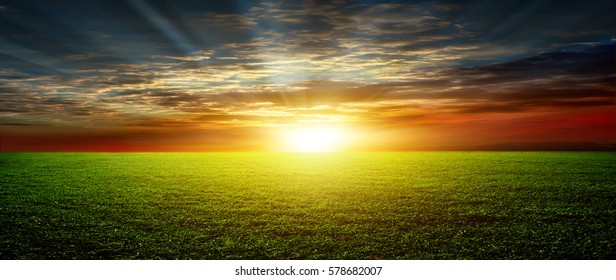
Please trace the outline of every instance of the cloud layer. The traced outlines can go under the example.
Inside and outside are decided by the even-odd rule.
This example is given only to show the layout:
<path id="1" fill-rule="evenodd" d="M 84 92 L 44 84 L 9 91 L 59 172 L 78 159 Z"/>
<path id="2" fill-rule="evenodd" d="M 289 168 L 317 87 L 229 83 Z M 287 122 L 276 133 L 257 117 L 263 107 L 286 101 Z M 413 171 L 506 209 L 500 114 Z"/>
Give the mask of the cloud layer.
<path id="1" fill-rule="evenodd" d="M 168 150 L 175 144 L 193 147 L 189 139 L 229 139 L 225 149 L 263 148 L 267 139 L 257 140 L 261 132 L 278 127 L 319 123 L 350 125 L 375 131 L 399 133 L 397 139 L 384 148 L 406 149 L 434 145 L 529 141 L 586 141 L 609 142 L 614 136 L 615 61 L 614 20 L 615 4 L 608 0 L 585 6 L 557 1 L 509 2 L 487 6 L 475 1 L 365 3 L 361 1 L 301 2 L 285 1 L 157 2 L 135 0 L 122 2 L 39 3 L 9 0 L 0 11 L 0 105 L 0 118 L 5 144 L 29 137 L 92 135 L 121 138 L 124 144 L 140 138 L 164 139 Z M 220 148 L 225 145 L 204 140 L 203 145 Z M 553 127 L 566 120 L 569 126 Z M 412 132 L 413 140 L 405 139 Z M 587 122 L 570 121 L 581 118 Z"/>

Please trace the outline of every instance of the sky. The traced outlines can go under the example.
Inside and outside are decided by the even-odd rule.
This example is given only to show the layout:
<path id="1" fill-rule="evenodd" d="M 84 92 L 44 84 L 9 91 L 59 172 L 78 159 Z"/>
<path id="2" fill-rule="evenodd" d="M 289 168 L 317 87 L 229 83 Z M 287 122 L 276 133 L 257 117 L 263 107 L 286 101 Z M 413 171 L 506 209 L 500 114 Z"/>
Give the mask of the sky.
<path id="1" fill-rule="evenodd" d="M 0 151 L 284 151 L 284 133 L 289 130 L 322 127 L 344 132 L 343 150 L 419 150 L 464 149 L 501 143 L 590 142 L 609 145 L 616 142 L 616 5 L 614 1 L 440 1 L 106 1 L 0 1 Z"/>

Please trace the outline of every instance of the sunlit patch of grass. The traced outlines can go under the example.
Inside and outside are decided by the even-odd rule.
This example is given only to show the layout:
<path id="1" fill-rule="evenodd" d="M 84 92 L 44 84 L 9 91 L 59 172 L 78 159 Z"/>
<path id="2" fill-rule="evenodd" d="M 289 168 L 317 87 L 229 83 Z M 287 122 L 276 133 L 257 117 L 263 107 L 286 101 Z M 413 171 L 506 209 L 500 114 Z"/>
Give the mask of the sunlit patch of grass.
<path id="1" fill-rule="evenodd" d="M 381 259 L 612 259 L 616 257 L 616 161 L 613 153 L 503 153 L 436 152 L 432 153 L 344 153 L 322 154 L 258 153 L 0 153 L 0 259 Z"/>

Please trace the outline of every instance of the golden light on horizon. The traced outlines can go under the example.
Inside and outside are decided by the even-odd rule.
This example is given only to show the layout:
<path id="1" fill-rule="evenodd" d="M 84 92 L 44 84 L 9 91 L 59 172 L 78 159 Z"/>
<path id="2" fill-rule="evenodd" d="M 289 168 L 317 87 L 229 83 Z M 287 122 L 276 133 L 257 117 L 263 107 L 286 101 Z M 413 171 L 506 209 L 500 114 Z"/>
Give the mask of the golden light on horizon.
<path id="1" fill-rule="evenodd" d="M 283 132 L 283 137 L 285 151 L 294 152 L 334 152 L 343 150 L 346 141 L 349 141 L 348 136 L 342 128 L 334 127 L 295 127 Z"/>

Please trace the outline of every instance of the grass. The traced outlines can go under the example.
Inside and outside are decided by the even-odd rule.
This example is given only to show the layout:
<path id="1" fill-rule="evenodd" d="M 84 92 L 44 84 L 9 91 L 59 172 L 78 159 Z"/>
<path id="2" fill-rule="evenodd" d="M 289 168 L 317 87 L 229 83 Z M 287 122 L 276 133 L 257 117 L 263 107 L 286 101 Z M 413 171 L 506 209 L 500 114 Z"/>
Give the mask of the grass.
<path id="1" fill-rule="evenodd" d="M 616 158 L 614 153 L 558 152 L 429 152 L 425 153 L 272 154 L 268 153 L 0 153 L 0 259 L 616 259 Z"/>

